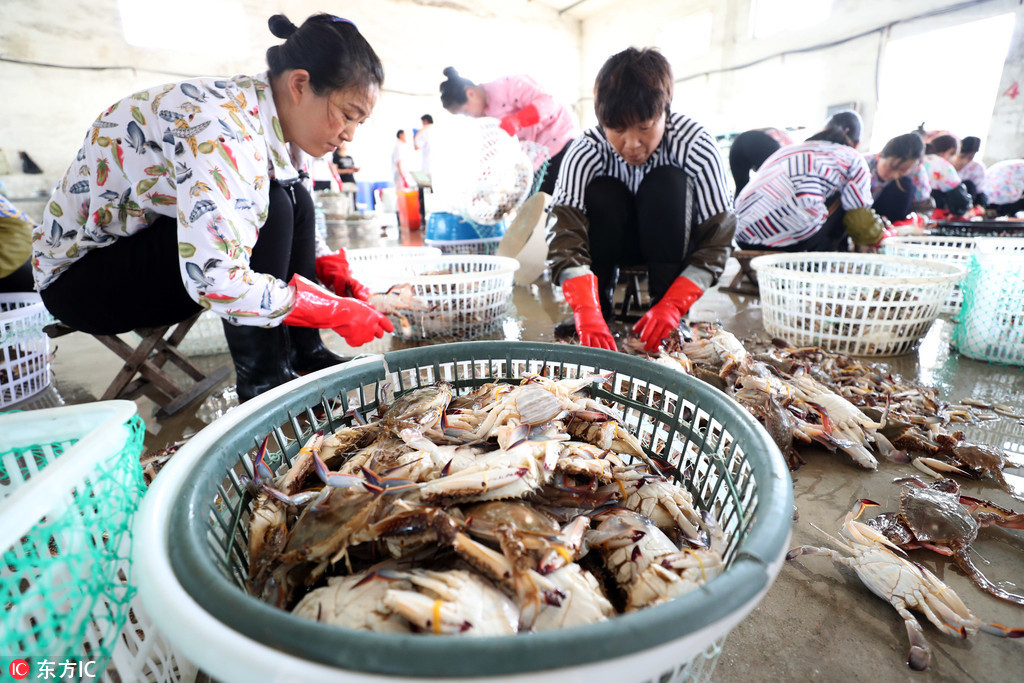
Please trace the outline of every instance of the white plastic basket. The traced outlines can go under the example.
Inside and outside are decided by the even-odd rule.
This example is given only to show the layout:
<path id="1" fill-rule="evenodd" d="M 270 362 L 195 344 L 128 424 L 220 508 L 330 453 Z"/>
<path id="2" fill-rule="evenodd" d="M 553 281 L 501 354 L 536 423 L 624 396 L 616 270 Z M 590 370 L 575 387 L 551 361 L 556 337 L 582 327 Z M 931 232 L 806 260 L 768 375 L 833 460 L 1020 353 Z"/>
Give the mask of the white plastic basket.
<path id="1" fill-rule="evenodd" d="M 432 240 L 424 239 L 424 244 L 437 248 L 445 254 L 470 254 L 491 255 L 495 254 L 501 242 L 502 237 L 498 237 L 462 240 Z"/>
<path id="2" fill-rule="evenodd" d="M 883 242 L 882 250 L 884 254 L 892 256 L 923 259 L 934 262 L 954 263 L 966 266 L 973 252 L 979 248 L 1003 251 L 1024 251 L 1024 238 L 943 236 L 927 235 L 929 236 L 897 236 L 888 238 Z M 952 316 L 959 314 L 962 301 L 960 285 L 955 285 L 940 313 Z"/>
<path id="3" fill-rule="evenodd" d="M 223 331 L 222 318 L 211 311 L 205 311 L 200 315 L 178 347 L 179 352 L 189 356 L 196 356 L 209 355 L 229 352 L 226 338 Z"/>
<path id="4" fill-rule="evenodd" d="M 0 591 L 5 607 L 0 613 L 0 652 L 27 660 L 34 678 L 48 660 L 57 678 L 61 676 L 61 663 L 70 660 L 86 674 L 102 675 L 105 680 L 166 682 L 193 681 L 197 671 L 164 640 L 139 604 L 131 560 L 132 522 L 145 488 L 139 458 L 144 428 L 131 401 L 106 401 L 82 405 L 0 415 L 0 552 Z"/>
<path id="5" fill-rule="evenodd" d="M 861 356 L 892 356 L 908 352 L 916 346 L 937 317 L 953 286 L 966 275 L 962 265 L 880 255 L 832 252 L 765 254 L 751 260 L 751 266 L 757 273 L 763 312 L 763 325 L 769 333 L 798 345 L 817 345 L 832 351 Z"/>
<path id="6" fill-rule="evenodd" d="M 405 260 L 382 265 L 373 289 L 380 291 L 394 285 L 410 285 L 417 310 L 400 310 L 391 315 L 396 335 L 408 339 L 474 340 L 486 336 L 499 328 L 511 300 L 515 271 L 520 267 L 517 260 L 505 257 L 478 255 L 445 255 L 437 259 Z"/>
<path id="7" fill-rule="evenodd" d="M 346 249 L 345 253 L 354 278 L 366 285 L 366 280 L 373 280 L 380 267 L 393 263 L 397 260 L 422 259 L 436 260 L 442 256 L 442 251 L 438 248 L 427 246 L 397 246 L 393 247 L 372 247 L 356 249 Z"/>
<path id="8" fill-rule="evenodd" d="M 37 293 L 0 293 L 0 410 L 37 393 L 50 384 L 51 377 L 49 338 L 41 329 L 52 320 Z"/>
<path id="9" fill-rule="evenodd" d="M 1024 366 L 1024 251 L 1000 251 L 987 254 L 979 250 L 972 255 L 964 285 L 964 303 L 956 326 L 953 331 L 953 343 L 961 354 L 973 359 L 999 363 Z"/>

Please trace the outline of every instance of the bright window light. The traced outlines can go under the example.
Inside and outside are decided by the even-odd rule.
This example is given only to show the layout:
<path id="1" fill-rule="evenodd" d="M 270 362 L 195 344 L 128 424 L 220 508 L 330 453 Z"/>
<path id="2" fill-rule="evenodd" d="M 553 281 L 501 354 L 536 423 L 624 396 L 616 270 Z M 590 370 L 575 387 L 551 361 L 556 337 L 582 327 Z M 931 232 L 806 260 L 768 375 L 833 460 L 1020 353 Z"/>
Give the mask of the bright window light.
<path id="1" fill-rule="evenodd" d="M 665 56 L 678 72 L 681 68 L 684 61 L 701 56 L 710 52 L 711 44 L 713 14 L 710 10 L 698 14 L 689 16 L 677 22 L 672 23 L 660 31 L 657 43 Z"/>
<path id="2" fill-rule="evenodd" d="M 784 32 L 806 28 L 822 23 L 830 16 L 832 0 L 752 0 L 752 34 L 754 38 L 763 38 Z"/>
<path id="3" fill-rule="evenodd" d="M 959 137 L 976 136 L 984 140 L 987 136 L 1014 25 L 1015 14 L 1010 13 L 891 41 L 885 49 L 879 75 L 879 95 L 871 141 L 871 151 L 879 151 L 891 137 L 912 131 L 923 121 L 927 130 L 948 130 Z"/>
<path id="4" fill-rule="evenodd" d="M 196 54 L 230 56 L 249 53 L 249 42 L 247 24 L 242 2 L 234 0 L 203 0 L 201 8 L 170 4 L 148 0 L 119 0 L 123 34 L 128 43 L 137 47 L 161 49 L 171 49 L 183 54 Z"/>

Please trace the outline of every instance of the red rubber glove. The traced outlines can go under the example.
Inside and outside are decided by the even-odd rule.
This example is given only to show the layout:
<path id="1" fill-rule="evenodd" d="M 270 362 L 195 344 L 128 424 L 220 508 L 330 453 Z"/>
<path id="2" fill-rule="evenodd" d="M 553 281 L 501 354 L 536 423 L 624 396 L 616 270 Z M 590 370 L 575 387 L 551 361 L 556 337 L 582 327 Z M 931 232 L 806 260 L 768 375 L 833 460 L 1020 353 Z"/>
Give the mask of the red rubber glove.
<path id="1" fill-rule="evenodd" d="M 703 293 L 702 289 L 692 281 L 685 277 L 679 275 L 665 294 L 634 326 L 633 330 L 645 343 L 645 350 L 652 352 L 657 351 L 663 338 L 678 326 L 682 317 Z"/>
<path id="2" fill-rule="evenodd" d="M 343 297 L 350 296 L 364 302 L 368 301 L 370 293 L 366 287 L 352 277 L 346 255 L 343 249 L 339 249 L 338 252 L 317 258 L 315 264 L 317 277 L 325 285 L 333 289 L 336 294 Z"/>
<path id="3" fill-rule="evenodd" d="M 539 112 L 533 104 L 527 106 L 515 113 L 502 118 L 499 125 L 504 130 L 510 135 L 514 137 L 521 128 L 528 127 L 537 124 L 540 119 Z"/>
<path id="4" fill-rule="evenodd" d="M 355 299 L 338 297 L 297 274 L 288 283 L 296 289 L 295 306 L 284 320 L 287 325 L 322 329 L 330 328 L 344 338 L 350 346 L 359 346 L 373 339 L 382 337 L 385 332 L 393 332 L 393 325 L 389 319 L 375 310 L 369 305 Z"/>
<path id="5" fill-rule="evenodd" d="M 603 317 L 598 299 L 596 275 L 588 274 L 568 279 L 561 284 L 566 302 L 573 308 L 575 325 L 582 344 L 590 347 L 617 350 L 616 344 Z"/>

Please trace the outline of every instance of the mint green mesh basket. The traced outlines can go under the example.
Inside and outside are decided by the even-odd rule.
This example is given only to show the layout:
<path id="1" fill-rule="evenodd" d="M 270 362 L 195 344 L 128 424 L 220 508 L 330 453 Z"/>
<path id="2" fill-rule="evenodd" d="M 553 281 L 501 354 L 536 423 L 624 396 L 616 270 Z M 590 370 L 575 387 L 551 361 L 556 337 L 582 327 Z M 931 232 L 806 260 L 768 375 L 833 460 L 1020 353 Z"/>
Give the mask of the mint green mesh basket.
<path id="1" fill-rule="evenodd" d="M 968 274 L 962 285 L 963 302 L 959 318 L 952 335 L 953 344 L 962 355 L 975 359 L 1004 364 L 1024 366 L 1024 251 L 974 253 L 968 264 Z"/>
<path id="2" fill-rule="evenodd" d="M 0 620 L 0 654 L 29 661 L 33 676 L 45 662 L 52 662 L 59 677 L 62 662 L 94 662 L 91 671 L 103 673 L 129 617 L 129 605 L 136 592 L 131 575 L 131 524 L 145 487 L 139 459 L 145 429 L 133 403 L 121 400 L 27 412 L 0 414 L 0 549 L 4 553 L 0 573 Z"/>

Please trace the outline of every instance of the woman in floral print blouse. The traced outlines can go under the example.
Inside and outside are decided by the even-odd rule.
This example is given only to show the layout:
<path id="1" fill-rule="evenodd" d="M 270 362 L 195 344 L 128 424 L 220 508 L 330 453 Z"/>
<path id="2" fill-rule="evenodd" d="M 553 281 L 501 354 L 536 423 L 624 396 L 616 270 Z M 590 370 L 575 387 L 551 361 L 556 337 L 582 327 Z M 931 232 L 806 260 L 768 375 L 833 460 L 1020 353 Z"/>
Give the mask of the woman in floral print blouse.
<path id="1" fill-rule="evenodd" d="M 384 75 L 380 60 L 352 22 L 318 13 L 297 27 L 281 14 L 269 19 L 270 31 L 286 41 L 267 50 L 268 71 L 255 76 L 192 79 L 142 90 L 116 103 L 97 116 L 77 156 L 55 189 L 33 241 L 33 272 L 45 305 L 57 318 L 79 330 L 94 334 L 114 334 L 137 328 L 177 323 L 206 308 L 221 316 L 235 366 L 239 398 L 245 400 L 290 379 L 341 361 L 322 344 L 319 329 L 332 328 L 354 347 L 394 330 L 390 322 L 366 303 L 368 291 L 351 277 L 343 251 L 332 255 L 316 238 L 313 203 L 289 157 L 288 143 L 315 157 L 327 154 L 349 140 L 376 105 Z M 334 294 L 311 282 L 318 277 Z"/>

